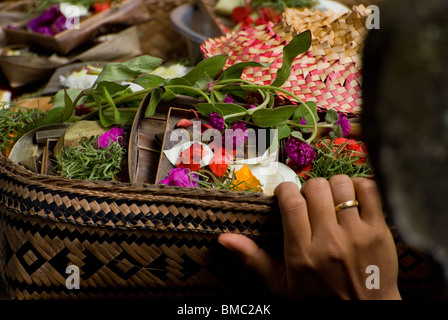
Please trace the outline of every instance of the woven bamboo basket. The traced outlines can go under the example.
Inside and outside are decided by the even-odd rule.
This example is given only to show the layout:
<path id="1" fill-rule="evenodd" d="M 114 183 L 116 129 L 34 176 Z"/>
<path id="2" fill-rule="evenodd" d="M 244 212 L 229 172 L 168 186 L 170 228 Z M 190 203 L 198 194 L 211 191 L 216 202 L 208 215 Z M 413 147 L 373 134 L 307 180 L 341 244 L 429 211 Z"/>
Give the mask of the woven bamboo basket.
<path id="1" fill-rule="evenodd" d="M 9 295 L 14 299 L 95 299 L 120 298 L 230 297 L 271 297 L 270 293 L 262 282 L 232 254 L 219 245 L 216 238 L 223 233 L 238 233 L 251 237 L 274 255 L 282 256 L 282 230 L 280 216 L 275 197 L 255 193 L 197 188 L 183 188 L 139 182 L 107 182 L 76 180 L 34 173 L 0 155 L 0 270 Z M 392 226 L 400 263 L 399 284 L 403 294 L 435 289 L 442 284 L 440 271 L 428 256 L 406 245 Z M 66 285 L 70 275 L 66 273 L 69 266 L 79 267 L 79 290 Z M 150 100 L 146 96 L 140 108 L 144 110 Z M 142 123 L 142 117 L 138 116 L 135 121 Z"/>
<path id="2" fill-rule="evenodd" d="M 217 243 L 216 236 L 224 232 L 237 232 L 265 241 L 270 238 L 278 239 L 280 227 L 273 199 L 263 195 L 148 185 L 79 181 L 35 174 L 1 156 L 0 161 L 0 209 L 1 217 L 0 228 L 2 232 L 0 244 L 1 269 L 10 297 L 17 299 L 113 298 L 225 296 L 266 296 L 268 292 L 255 277 Z M 80 289 L 66 289 L 66 267 L 74 265 L 80 268 Z"/>

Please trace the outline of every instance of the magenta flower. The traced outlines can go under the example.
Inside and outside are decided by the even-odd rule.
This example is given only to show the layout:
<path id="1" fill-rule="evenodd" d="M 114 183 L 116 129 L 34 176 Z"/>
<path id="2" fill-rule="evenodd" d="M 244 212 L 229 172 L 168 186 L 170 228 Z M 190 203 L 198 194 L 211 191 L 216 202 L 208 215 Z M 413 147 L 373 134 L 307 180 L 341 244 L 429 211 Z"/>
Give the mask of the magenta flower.
<path id="1" fill-rule="evenodd" d="M 121 144 L 122 142 L 125 129 L 121 127 L 114 127 L 108 131 L 98 137 L 98 145 L 100 149 L 103 149 L 107 147 L 117 140 Z"/>
<path id="2" fill-rule="evenodd" d="M 290 159 L 294 163 L 300 166 L 304 166 L 312 163 L 315 159 L 317 155 L 313 147 L 309 144 L 299 140 L 295 138 L 290 138 L 286 141 L 285 148 L 285 153 Z"/>
<path id="3" fill-rule="evenodd" d="M 159 184 L 163 184 L 171 186 L 188 187 L 196 187 L 198 186 L 197 179 L 198 181 L 198 177 L 196 174 L 192 173 L 190 179 L 190 170 L 186 168 L 182 167 L 178 168 L 175 168 L 170 171 L 168 176 L 164 179 L 159 182 Z"/>
<path id="4" fill-rule="evenodd" d="M 234 149 L 235 148 L 240 146 L 244 143 L 248 136 L 246 125 L 244 121 L 238 121 L 232 125 L 231 129 L 225 131 L 225 133 L 223 139 L 223 145 L 232 145 Z"/>
<path id="5" fill-rule="evenodd" d="M 230 96 L 228 96 L 224 99 L 224 103 L 235 103 L 234 99 Z"/>
<path id="6" fill-rule="evenodd" d="M 218 130 L 219 131 L 223 131 L 225 128 L 225 124 L 224 120 L 218 113 L 214 112 L 212 112 L 209 116 L 209 123 L 213 128 Z"/>
<path id="7" fill-rule="evenodd" d="M 61 12 L 58 5 L 54 5 L 50 7 L 50 8 L 43 12 L 43 14 L 33 19 L 28 22 L 27 26 L 31 31 L 43 34 L 47 36 L 52 36 L 66 29 L 67 29 L 66 24 L 66 18 Z"/>
<path id="8" fill-rule="evenodd" d="M 346 137 L 349 133 L 351 128 L 351 124 L 350 122 L 345 115 L 339 115 L 339 119 L 336 123 L 336 125 L 340 125 L 342 130 L 343 136 L 344 137 Z"/>

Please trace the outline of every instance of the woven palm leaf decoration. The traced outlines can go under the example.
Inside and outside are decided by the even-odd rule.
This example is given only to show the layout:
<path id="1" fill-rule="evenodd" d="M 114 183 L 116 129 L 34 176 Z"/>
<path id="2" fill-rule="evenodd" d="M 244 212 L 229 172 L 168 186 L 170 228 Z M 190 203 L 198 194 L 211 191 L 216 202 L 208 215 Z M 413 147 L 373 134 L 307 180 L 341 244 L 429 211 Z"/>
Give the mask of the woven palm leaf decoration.
<path id="1" fill-rule="evenodd" d="M 269 68 L 251 67 L 245 70 L 243 78 L 257 84 L 267 85 L 271 83 L 275 77 L 277 70 L 281 68 L 283 57 L 282 49 L 296 35 L 306 30 L 311 30 L 313 40 L 309 51 L 299 56 L 294 60 L 290 77 L 282 87 L 292 92 L 304 101 L 314 101 L 321 110 L 334 109 L 339 112 L 350 115 L 359 115 L 362 108 L 361 85 L 361 61 L 360 57 L 366 32 L 366 20 L 368 16 L 368 10 L 361 4 L 346 12 L 341 11 L 337 13 L 330 10 L 324 11 L 307 9 L 303 10 L 288 8 L 283 12 L 281 24 L 275 25 L 271 23 L 228 33 L 222 37 L 208 39 L 202 44 L 201 49 L 205 58 L 221 54 L 227 54 L 228 58 L 225 68 L 239 62 L 252 61 L 271 64 Z"/>

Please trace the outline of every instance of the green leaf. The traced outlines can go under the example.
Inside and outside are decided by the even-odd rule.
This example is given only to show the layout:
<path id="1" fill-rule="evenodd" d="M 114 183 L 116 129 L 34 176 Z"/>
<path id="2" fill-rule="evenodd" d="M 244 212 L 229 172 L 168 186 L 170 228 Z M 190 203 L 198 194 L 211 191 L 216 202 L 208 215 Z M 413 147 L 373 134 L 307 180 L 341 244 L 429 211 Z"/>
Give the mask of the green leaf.
<path id="1" fill-rule="evenodd" d="M 213 102 L 219 102 L 224 100 L 225 99 L 225 95 L 221 92 L 216 90 L 212 90 L 211 94 L 211 98 Z"/>
<path id="2" fill-rule="evenodd" d="M 105 127 L 109 127 L 113 125 L 115 121 L 114 122 L 113 116 L 108 113 L 104 112 L 100 95 L 94 94 L 92 96 L 96 103 L 100 120 L 101 124 Z"/>
<path id="3" fill-rule="evenodd" d="M 202 96 L 198 91 L 192 87 L 188 81 L 182 78 L 173 78 L 168 81 L 164 87 L 165 91 L 163 98 L 163 99 L 168 100 L 176 98 L 177 95 L 185 95 L 193 97 L 198 97 Z"/>
<path id="4" fill-rule="evenodd" d="M 325 121 L 329 124 L 335 124 L 339 119 L 338 112 L 333 109 L 329 109 L 327 112 L 325 117 Z"/>
<path id="5" fill-rule="evenodd" d="M 169 88 L 164 87 L 162 91 L 164 91 L 162 95 L 162 99 L 165 100 L 171 100 L 176 98 L 176 94 Z M 155 90 L 158 88 L 153 89 Z"/>
<path id="6" fill-rule="evenodd" d="M 278 140 L 289 137 L 291 132 L 291 128 L 289 126 L 282 124 L 284 125 L 279 125 L 277 129 L 278 129 Z"/>
<path id="7" fill-rule="evenodd" d="M 63 108 L 65 107 L 65 103 L 66 95 L 68 95 L 73 102 L 83 91 L 82 89 L 68 89 L 66 90 L 60 90 L 52 97 L 52 101 L 53 105 L 52 109 L 59 108 Z"/>
<path id="8" fill-rule="evenodd" d="M 194 86 L 198 82 L 204 79 L 205 75 L 206 76 L 211 79 L 214 79 L 222 70 L 227 60 L 227 55 L 217 55 L 203 60 L 197 64 L 195 68 L 181 78 L 184 79 L 188 82 L 190 86 Z"/>
<path id="9" fill-rule="evenodd" d="M 145 75 L 137 78 L 132 81 L 137 84 L 138 84 L 144 88 L 145 89 L 150 89 L 160 85 L 165 81 L 165 79 L 161 77 L 154 75 L 148 74 L 150 75 Z"/>
<path id="10" fill-rule="evenodd" d="M 107 102 L 111 108 L 112 110 L 114 122 L 114 124 L 119 124 L 120 122 L 120 114 L 113 100 L 106 87 L 104 85 L 102 88 L 102 96 Z"/>
<path id="11" fill-rule="evenodd" d="M 258 126 L 263 127 L 270 127 L 281 124 L 291 117 L 294 113 L 296 109 L 296 106 L 286 106 L 270 109 L 263 109 L 257 110 L 253 113 L 252 118 L 253 122 Z"/>
<path id="12" fill-rule="evenodd" d="M 291 136 L 299 140 L 304 141 L 305 141 L 301 132 L 299 131 L 292 131 L 291 134 Z"/>
<path id="13" fill-rule="evenodd" d="M 269 64 L 256 62 L 254 61 L 251 61 L 247 62 L 241 62 L 233 65 L 225 69 L 218 80 L 223 80 L 240 79 L 241 76 L 244 71 L 247 67 L 268 67 L 271 65 Z"/>
<path id="14" fill-rule="evenodd" d="M 169 80 L 168 81 L 166 85 L 167 86 L 190 86 L 190 82 L 185 79 L 181 78 L 173 78 Z"/>
<path id="15" fill-rule="evenodd" d="M 189 86 L 178 86 L 176 87 L 172 86 L 168 87 L 168 86 L 164 88 L 171 90 L 171 94 L 178 95 L 184 95 L 192 97 L 202 97 L 202 94 L 197 90 L 199 89 L 195 89 Z"/>
<path id="16" fill-rule="evenodd" d="M 241 119 L 248 115 L 248 110 L 240 105 L 228 103 L 200 103 L 195 105 L 195 108 L 202 114 L 207 117 L 214 111 L 223 117 L 228 116 L 230 117 L 226 120 L 232 119 L 232 121 L 236 120 Z M 230 116 L 234 114 L 238 114 L 234 117 Z"/>
<path id="17" fill-rule="evenodd" d="M 226 85 L 222 87 L 219 91 L 221 93 L 225 95 L 226 94 L 230 93 L 235 96 L 238 97 L 243 98 L 241 99 L 246 100 L 247 98 L 247 94 L 245 90 L 241 88 L 241 85 L 237 84 L 232 84 L 230 85 Z"/>
<path id="18" fill-rule="evenodd" d="M 199 103 L 194 106 L 196 110 L 206 117 L 210 117 L 208 116 L 213 112 L 215 112 L 221 115 L 222 117 L 221 111 L 217 109 L 214 105 L 215 104 L 205 103 Z"/>
<path id="19" fill-rule="evenodd" d="M 145 117 L 149 118 L 150 117 L 154 115 L 157 107 L 162 98 L 163 93 L 163 89 L 158 87 L 154 89 L 151 94 L 150 101 L 145 113 Z"/>
<path id="20" fill-rule="evenodd" d="M 219 110 L 221 115 L 224 116 L 226 116 L 237 113 L 243 113 L 248 114 L 247 109 L 237 104 L 227 103 L 213 103 L 214 107 Z"/>
<path id="21" fill-rule="evenodd" d="M 95 85 L 104 81 L 112 81 L 110 82 L 129 80 L 134 78 L 142 74 L 149 73 L 156 69 L 162 62 L 163 60 L 159 58 L 143 55 L 125 62 L 121 63 L 112 62 L 107 64 L 103 69 L 97 79 Z"/>
<path id="22" fill-rule="evenodd" d="M 270 85 L 278 87 L 282 86 L 289 77 L 291 73 L 291 69 L 292 63 L 297 56 L 308 51 L 311 44 L 311 33 L 308 29 L 293 38 L 289 44 L 284 47 L 283 52 L 283 61 L 282 66 L 277 72 L 275 80 Z"/>
<path id="23" fill-rule="evenodd" d="M 342 138 L 344 137 L 341 125 L 335 125 L 333 128 L 334 131 L 330 132 L 331 133 L 335 132 L 334 133 L 334 134 L 336 137 L 337 138 Z"/>
<path id="24" fill-rule="evenodd" d="M 204 72 L 202 77 L 199 78 L 194 85 L 195 88 L 199 88 L 207 86 L 207 85 L 213 81 L 213 79 L 205 72 Z"/>
<path id="25" fill-rule="evenodd" d="M 295 113 L 294 112 L 293 120 L 302 120 L 304 117 L 307 124 L 313 123 L 313 119 L 311 115 L 307 109 L 302 103 L 297 109 Z M 315 102 L 306 102 L 306 104 L 311 110 L 313 115 L 316 120 L 318 119 L 317 106 Z"/>
<path id="26" fill-rule="evenodd" d="M 68 120 L 74 113 L 74 107 L 73 102 L 68 94 L 66 90 L 64 90 L 64 102 L 65 104 L 62 115 L 62 122 L 64 122 Z"/>
<path id="27" fill-rule="evenodd" d="M 102 81 L 104 82 L 99 83 L 96 88 L 96 92 L 97 92 L 102 95 L 103 94 L 103 90 L 105 90 L 112 96 L 118 93 L 126 90 L 129 86 L 130 85 L 121 85 L 114 82 L 106 81 Z"/>

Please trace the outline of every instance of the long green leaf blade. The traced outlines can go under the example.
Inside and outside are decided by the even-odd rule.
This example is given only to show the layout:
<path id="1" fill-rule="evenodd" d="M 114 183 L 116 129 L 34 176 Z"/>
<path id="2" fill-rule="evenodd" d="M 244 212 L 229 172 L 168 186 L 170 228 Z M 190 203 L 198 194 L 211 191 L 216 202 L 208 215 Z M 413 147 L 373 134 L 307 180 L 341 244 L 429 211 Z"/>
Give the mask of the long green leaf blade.
<path id="1" fill-rule="evenodd" d="M 122 63 L 109 63 L 105 66 L 100 74 L 97 79 L 95 85 L 104 81 L 109 81 L 111 82 L 128 80 L 132 79 L 142 74 L 149 73 L 155 70 L 163 61 L 162 59 L 154 57 L 144 55 Z"/>
<path id="2" fill-rule="evenodd" d="M 291 69 L 292 63 L 296 57 L 300 54 L 307 52 L 311 45 L 311 33 L 308 29 L 293 38 L 288 45 L 285 46 L 283 50 L 283 61 L 282 66 L 277 72 L 275 80 L 270 85 L 278 87 L 282 86 L 289 77 L 291 73 Z"/>
<path id="3" fill-rule="evenodd" d="M 227 55 L 217 55 L 204 60 L 198 63 L 194 69 L 181 78 L 188 81 L 188 83 L 192 86 L 199 81 L 205 76 L 210 77 L 208 78 L 214 79 L 222 70 L 227 60 Z"/>

